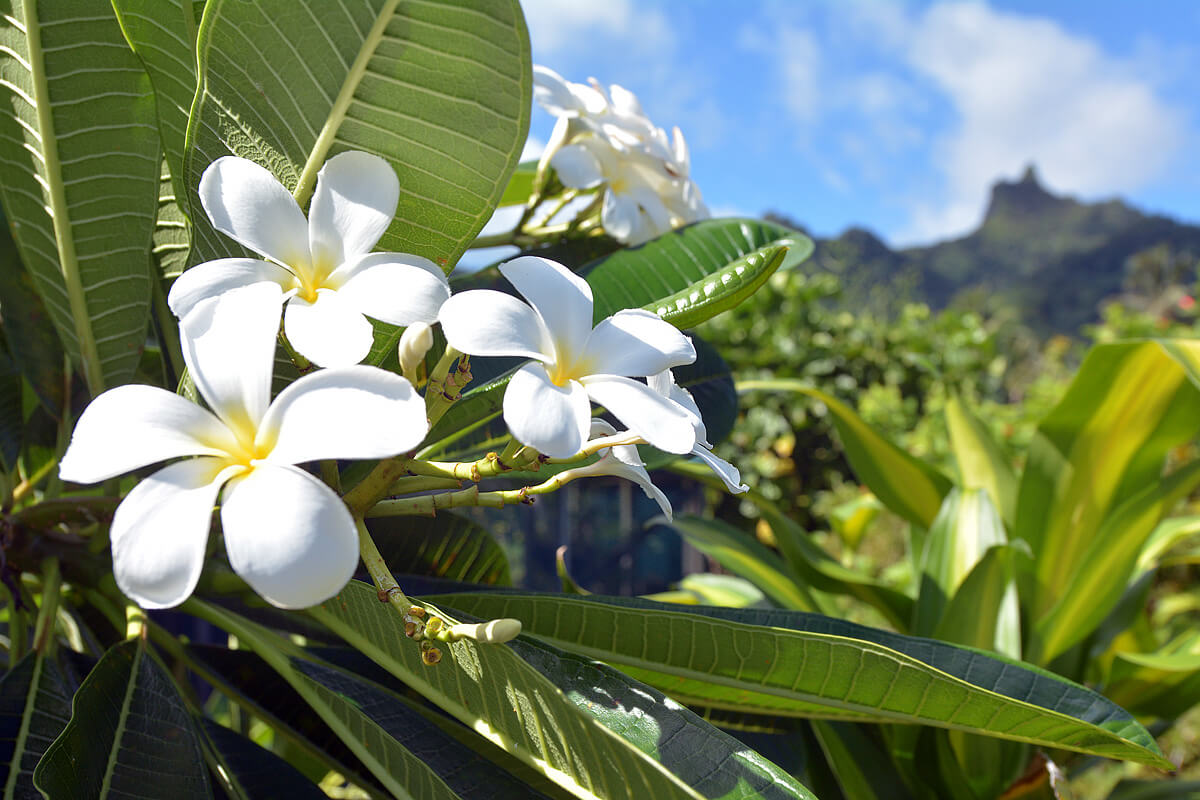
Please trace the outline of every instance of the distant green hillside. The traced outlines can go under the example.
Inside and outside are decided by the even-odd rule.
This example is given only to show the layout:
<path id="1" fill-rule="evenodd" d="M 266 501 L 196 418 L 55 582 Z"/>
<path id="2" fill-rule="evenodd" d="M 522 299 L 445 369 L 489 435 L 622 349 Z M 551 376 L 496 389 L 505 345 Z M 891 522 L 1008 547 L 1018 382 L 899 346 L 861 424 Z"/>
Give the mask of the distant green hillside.
<path id="1" fill-rule="evenodd" d="M 965 237 L 924 247 L 893 250 L 868 230 L 853 227 L 834 239 L 817 239 L 817 248 L 806 269 L 833 272 L 841 277 L 848 302 L 886 312 L 904 301 L 922 301 L 938 309 L 950 305 L 1014 306 L 1028 325 L 1044 333 L 1076 333 L 1082 324 L 1097 319 L 1100 302 L 1132 287 L 1152 293 L 1154 280 L 1133 273 L 1147 270 L 1147 263 L 1165 259 L 1176 274 L 1182 268 L 1186 275 L 1161 275 L 1160 280 L 1180 279 L 1189 286 L 1196 278 L 1194 266 L 1200 258 L 1200 228 L 1160 216 L 1147 215 L 1115 199 L 1098 203 L 1083 203 L 1045 191 L 1031 166 L 1019 181 L 995 184 L 982 226 Z"/>

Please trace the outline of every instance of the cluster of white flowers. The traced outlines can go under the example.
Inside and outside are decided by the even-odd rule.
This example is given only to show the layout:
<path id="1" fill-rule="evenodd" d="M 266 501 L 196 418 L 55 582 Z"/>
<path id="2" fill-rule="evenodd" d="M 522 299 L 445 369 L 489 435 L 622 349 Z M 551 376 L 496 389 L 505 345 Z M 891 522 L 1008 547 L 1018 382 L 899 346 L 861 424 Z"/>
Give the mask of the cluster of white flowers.
<path id="1" fill-rule="evenodd" d="M 696 352 L 687 337 L 651 312 L 623 310 L 593 327 L 591 287 L 560 264 L 534 256 L 514 259 L 500 270 L 530 304 L 497 291 L 475 290 L 452 296 L 443 273 L 426 259 L 404 254 L 370 252 L 394 216 L 400 186 L 390 165 L 374 155 L 348 151 L 329 160 L 319 174 L 307 219 L 289 192 L 266 169 L 242 158 L 222 157 L 209 166 L 200 183 L 200 199 L 215 227 L 268 260 L 233 258 L 207 262 L 185 272 L 172 288 L 168 303 L 179 319 L 182 348 L 189 374 L 211 412 L 176 394 L 150 386 L 126 385 L 101 394 L 82 414 L 59 470 L 63 480 L 92 484 L 168 459 L 192 456 L 158 470 L 135 487 L 116 510 L 111 532 L 114 573 L 121 590 L 147 609 L 175 606 L 192 594 L 200 575 L 217 498 L 231 568 L 268 601 L 285 609 L 311 606 L 337 594 L 353 574 L 359 553 L 357 524 L 337 493 L 298 465 L 324 459 L 382 459 L 414 450 L 428 433 L 425 402 L 407 378 L 360 363 L 374 344 L 370 317 L 409 328 L 401 345 L 402 368 L 409 376 L 432 340 L 430 325 L 440 323 L 451 347 L 473 356 L 528 356 L 505 390 L 503 416 L 515 440 L 553 458 L 576 456 L 594 434 L 613 440 L 599 460 L 576 473 L 618 475 L 636 481 L 670 513 L 670 504 L 651 482 L 633 444 L 645 442 L 672 453 L 696 453 L 736 491 L 744 491 L 735 468 L 711 455 L 697 406 L 674 382 L 669 369 L 694 361 Z M 271 399 L 272 371 L 281 317 L 285 336 L 298 354 L 324 368 L 302 377 Z M 624 434 L 591 416 L 593 399 L 629 428 Z"/>
<path id="2" fill-rule="evenodd" d="M 551 141 L 543 155 L 565 186 L 574 189 L 604 188 L 601 219 L 604 230 L 619 241 L 629 244 L 640 244 L 684 224 L 707 218 L 709 214 L 696 184 L 690 178 L 690 157 L 682 132 L 676 126 L 670 137 L 646 117 L 636 96 L 616 83 L 606 89 L 592 78 L 589 84 L 571 83 L 546 67 L 534 66 L 534 91 L 536 102 L 558 118 Z"/>

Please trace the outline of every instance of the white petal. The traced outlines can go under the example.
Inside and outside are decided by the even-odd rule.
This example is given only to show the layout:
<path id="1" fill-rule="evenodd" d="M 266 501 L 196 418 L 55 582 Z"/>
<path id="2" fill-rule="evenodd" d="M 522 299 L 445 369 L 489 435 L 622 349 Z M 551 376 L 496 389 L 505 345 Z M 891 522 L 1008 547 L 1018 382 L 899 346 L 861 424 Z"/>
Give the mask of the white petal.
<path id="1" fill-rule="evenodd" d="M 715 455 L 710 449 L 699 444 L 692 450 L 692 454 L 698 457 L 720 477 L 730 491 L 735 494 L 746 492 L 749 487 L 741 482 L 740 471 L 731 464 Z"/>
<path id="2" fill-rule="evenodd" d="M 690 416 L 685 409 L 660 395 L 647 386 L 629 378 L 612 375 L 593 375 L 582 379 L 588 395 L 594 401 L 603 406 L 632 431 L 638 433 L 650 444 L 664 451 L 681 454 L 690 452 L 695 445 L 695 433 Z"/>
<path id="3" fill-rule="evenodd" d="M 214 227 L 255 252 L 303 270 L 309 264 L 308 223 L 291 194 L 267 169 L 249 160 L 233 156 L 225 156 L 216 160 L 205 169 L 198 188 L 200 200 Z"/>
<path id="4" fill-rule="evenodd" d="M 526 299 L 542 319 L 555 347 L 555 360 L 560 363 L 572 363 L 582 352 L 592 330 L 593 300 L 590 285 L 582 278 L 555 261 L 533 256 L 523 256 L 500 265 L 500 272 Z"/>
<path id="5" fill-rule="evenodd" d="M 395 214 L 399 193 L 399 182 L 392 166 L 380 157 L 362 151 L 347 151 L 326 161 L 319 173 L 310 208 L 308 234 L 313 263 L 333 266 L 369 252 L 386 230 Z"/>
<path id="6" fill-rule="evenodd" d="M 553 361 L 553 348 L 543 322 L 531 307 L 512 296 L 494 290 L 472 290 L 453 295 L 443 305 L 438 316 L 448 343 L 460 352 L 480 356 L 522 356 L 545 361 Z"/>
<path id="7" fill-rule="evenodd" d="M 626 195 L 614 193 L 611 188 L 605 192 L 601 213 L 601 219 L 604 231 L 618 241 L 633 245 L 640 244 L 653 238 L 654 232 L 638 205 Z"/>
<path id="8" fill-rule="evenodd" d="M 321 370 L 302 377 L 283 390 L 271 405 L 259 428 L 257 444 L 271 449 L 267 460 L 277 463 L 294 464 L 321 459 L 380 459 L 413 449 L 421 442 L 428 430 L 424 401 L 405 378 L 374 367 L 357 365 L 349 367 Z"/>
<path id="9" fill-rule="evenodd" d="M 576 189 L 587 189 L 600 185 L 605 179 L 601 165 L 591 150 L 579 144 L 571 144 L 561 147 L 553 156 L 550 162 L 564 186 Z"/>
<path id="10" fill-rule="evenodd" d="M 699 408 L 690 392 L 676 383 L 673 373 L 669 369 L 647 377 L 647 384 L 660 394 L 670 399 L 685 408 L 693 418 L 693 425 L 696 431 L 698 445 L 702 445 L 711 449 L 711 445 L 707 441 L 707 433 Z"/>
<path id="11" fill-rule="evenodd" d="M 680 128 L 676 125 L 673 129 L 673 141 L 672 154 L 674 163 L 672 164 L 673 170 L 677 173 L 679 177 L 687 177 L 690 170 L 690 157 L 686 141 Z"/>
<path id="12" fill-rule="evenodd" d="M 191 377 L 210 407 L 232 428 L 250 435 L 268 406 L 283 293 L 280 286 L 271 282 L 260 282 L 226 292 L 218 297 L 201 302 L 180 322 L 181 348 Z"/>
<path id="13" fill-rule="evenodd" d="M 576 116 L 581 113 L 598 114 L 603 112 L 607 104 L 603 94 L 586 85 L 567 81 L 554 71 L 541 65 L 533 65 L 534 98 L 545 110 L 556 116 Z"/>
<path id="14" fill-rule="evenodd" d="M 594 373 L 643 377 L 656 374 L 672 367 L 692 363 L 696 357 L 696 351 L 690 340 L 676 328 L 653 313 L 642 309 L 625 309 L 600 322 L 592 332 L 584 351 L 583 360 Z"/>
<path id="15" fill-rule="evenodd" d="M 285 292 L 297 286 L 296 277 L 287 270 L 275 264 L 255 259 L 230 258 L 212 261 L 197 265 L 187 270 L 175 280 L 168 296 L 168 304 L 175 316 L 182 319 L 201 301 L 250 284 L 269 281 L 278 284 Z"/>
<path id="16" fill-rule="evenodd" d="M 316 478 L 295 467 L 259 464 L 249 475 L 232 480 L 222 502 L 221 517 L 227 552 L 233 570 L 270 603 L 283 608 L 305 608 L 324 601 L 339 592 L 351 578 L 358 561 L 357 534 L 352 517 L 340 498 Z"/>
<path id="17" fill-rule="evenodd" d="M 673 519 L 673 508 L 668 498 L 651 480 L 649 475 L 644 466 L 628 464 L 618 460 L 614 462 L 613 474 L 623 477 L 636 483 L 642 488 L 646 496 L 656 501 L 668 521 Z M 616 468 L 615 464 L 621 464 L 620 468 Z"/>
<path id="18" fill-rule="evenodd" d="M 613 110 L 618 114 L 624 116 L 645 117 L 639 101 L 634 93 L 617 84 L 611 84 L 608 89 L 612 100 Z"/>
<path id="19" fill-rule="evenodd" d="M 288 301 L 284 317 L 284 330 L 289 341 L 297 352 L 320 367 L 348 366 L 359 363 L 368 355 L 373 344 L 373 328 L 368 320 L 350 303 L 334 290 L 320 289 L 315 304 L 295 295 Z"/>
<path id="20" fill-rule="evenodd" d="M 430 324 L 436 321 L 441 306 L 450 297 L 450 288 L 443 272 L 427 259 L 412 255 L 391 253 L 374 253 L 354 260 L 338 268 L 326 281 L 326 286 L 336 290 L 340 297 L 363 314 L 393 325 L 406 326 L 419 322 Z"/>
<path id="21" fill-rule="evenodd" d="M 213 414 L 180 396 L 159 388 L 141 385 L 125 385 L 104 392 L 89 404 L 76 424 L 70 444 L 59 466 L 59 474 L 63 480 L 78 483 L 96 483 L 153 463 L 180 456 L 199 455 L 222 455 L 236 444 L 226 427 Z"/>
<path id="22" fill-rule="evenodd" d="M 506 389 L 503 401 L 503 417 L 514 437 L 519 441 L 550 457 L 564 458 L 575 454 L 582 448 L 590 429 L 591 408 L 585 390 L 577 381 L 571 381 L 563 387 L 552 384 L 543 366 L 536 364 L 527 364 L 514 374 Z"/>
<path id="23" fill-rule="evenodd" d="M 629 196 L 641 209 L 651 231 L 650 239 L 671 231 L 672 227 L 671 214 L 658 193 L 648 185 L 636 184 L 630 187 Z"/>
<path id="24" fill-rule="evenodd" d="M 144 608 L 165 608 L 178 605 L 192 594 L 202 569 L 213 508 L 221 485 L 229 475 L 223 472 L 224 461 L 213 458 L 201 458 L 177 463 L 156 472 L 137 485 L 116 509 L 110 532 L 114 575 L 120 590 Z"/>

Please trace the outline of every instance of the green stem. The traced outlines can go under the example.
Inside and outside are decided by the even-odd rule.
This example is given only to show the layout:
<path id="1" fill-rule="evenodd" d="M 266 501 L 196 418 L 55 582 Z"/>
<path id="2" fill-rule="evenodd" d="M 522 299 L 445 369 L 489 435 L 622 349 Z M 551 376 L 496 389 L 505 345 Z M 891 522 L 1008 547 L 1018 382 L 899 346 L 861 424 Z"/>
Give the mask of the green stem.
<path id="1" fill-rule="evenodd" d="M 380 501 L 371 508 L 366 516 L 379 517 L 413 515 L 434 516 L 437 511 L 451 508 L 473 506 L 497 508 L 518 504 L 531 504 L 534 497 L 555 491 L 568 483 L 576 477 L 566 473 L 560 473 L 540 484 L 513 490 L 505 490 L 482 492 L 475 486 L 458 491 Z"/>
<path id="2" fill-rule="evenodd" d="M 336 460 L 328 459 L 320 461 L 321 479 L 336 493 L 341 494 L 341 482 Z"/>
<path id="3" fill-rule="evenodd" d="M 18 503 L 25 498 L 25 496 L 35 489 L 37 485 L 54 471 L 58 465 L 57 459 L 51 459 L 41 466 L 31 475 L 15 487 L 12 493 L 12 503 Z"/>
<path id="4" fill-rule="evenodd" d="M 38 652 L 47 653 L 54 643 L 54 630 L 62 583 L 62 578 L 57 557 L 51 557 L 46 560 L 43 573 L 43 581 L 41 602 L 35 626 L 34 647 Z"/>
<path id="5" fill-rule="evenodd" d="M 424 627 L 420 616 L 412 614 L 413 605 L 399 586 L 366 528 L 362 519 L 356 517 L 355 522 L 359 534 L 360 556 L 378 591 L 381 600 L 386 599 L 400 614 L 405 623 L 411 623 L 415 626 Z"/>
<path id="6" fill-rule="evenodd" d="M 393 495 L 410 494 L 421 492 L 458 489 L 462 487 L 462 480 L 450 478 L 418 476 L 397 479 L 389 488 L 388 493 Z"/>
<path id="7" fill-rule="evenodd" d="M 315 368 L 310 361 L 295 350 L 281 328 L 278 334 L 278 340 L 301 375 L 310 371 Z"/>

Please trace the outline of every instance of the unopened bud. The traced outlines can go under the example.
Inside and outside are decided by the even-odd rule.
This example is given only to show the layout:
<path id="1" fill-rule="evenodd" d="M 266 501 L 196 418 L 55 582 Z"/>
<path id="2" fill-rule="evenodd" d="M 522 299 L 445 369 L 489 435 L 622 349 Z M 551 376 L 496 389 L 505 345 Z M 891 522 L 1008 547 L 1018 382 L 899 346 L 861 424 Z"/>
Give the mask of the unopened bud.
<path id="1" fill-rule="evenodd" d="M 469 638 L 483 643 L 498 644 L 510 641 L 521 633 L 522 626 L 519 620 L 508 618 L 502 618 L 483 623 L 471 624 L 464 623 L 452 626 L 448 631 L 449 637 L 455 639 Z"/>
<path id="2" fill-rule="evenodd" d="M 415 322 L 407 327 L 400 338 L 398 355 L 401 368 L 403 373 L 411 373 L 416 370 L 433 344 L 433 335 L 431 326 L 422 322 Z"/>

